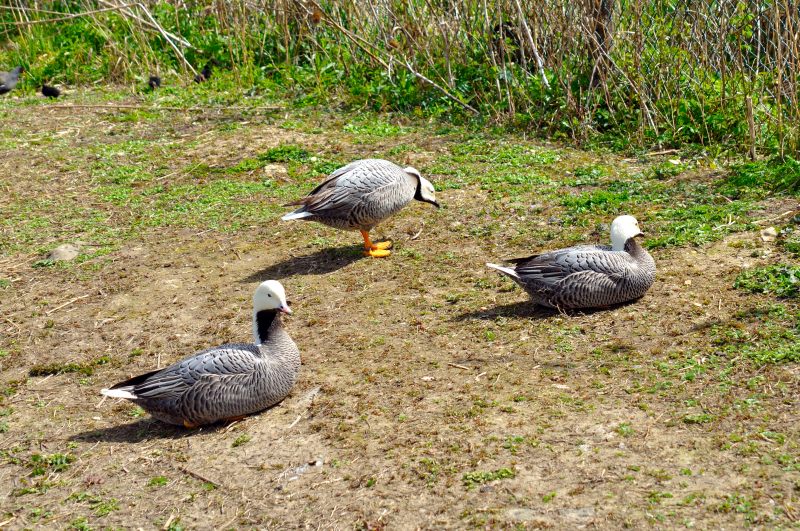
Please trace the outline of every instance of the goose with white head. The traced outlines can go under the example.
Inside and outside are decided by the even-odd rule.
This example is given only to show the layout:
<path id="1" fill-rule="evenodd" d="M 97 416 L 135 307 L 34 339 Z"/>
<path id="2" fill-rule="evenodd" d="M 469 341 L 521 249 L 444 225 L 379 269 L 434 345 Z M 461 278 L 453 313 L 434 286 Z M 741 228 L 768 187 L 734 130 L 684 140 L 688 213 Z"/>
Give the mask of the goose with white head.
<path id="1" fill-rule="evenodd" d="M 641 298 L 654 282 L 656 269 L 654 259 L 638 242 L 637 237 L 644 236 L 635 217 L 624 215 L 615 218 L 610 227 L 612 246 L 590 245 L 576 246 L 510 261 L 516 266 L 506 267 L 494 264 L 486 264 L 491 268 L 498 270 L 512 279 L 528 293 L 534 303 L 547 307 L 562 309 L 578 309 L 610 306 Z"/>
<path id="2" fill-rule="evenodd" d="M 364 240 L 365 255 L 375 257 L 385 257 L 390 255 L 391 241 L 372 242 L 368 234 L 376 225 L 399 211 L 413 200 L 429 203 L 439 208 L 432 183 L 421 176 L 419 171 L 411 167 L 403 168 L 391 162 L 380 159 L 366 159 L 355 161 L 331 173 L 328 178 L 303 198 L 287 205 L 301 205 L 298 209 L 283 216 L 282 221 L 295 220 L 316 221 L 332 227 L 344 230 L 359 230 Z"/>
<path id="3" fill-rule="evenodd" d="M 275 280 L 268 280 L 258 286 L 253 297 L 253 344 L 227 344 L 205 350 L 168 367 L 137 376 L 100 391 L 103 395 L 131 400 L 160 421 L 192 428 L 217 422 L 237 420 L 277 404 L 289 394 L 297 379 L 301 363 L 299 350 L 282 325 L 281 314 L 291 314 L 283 286 Z"/>

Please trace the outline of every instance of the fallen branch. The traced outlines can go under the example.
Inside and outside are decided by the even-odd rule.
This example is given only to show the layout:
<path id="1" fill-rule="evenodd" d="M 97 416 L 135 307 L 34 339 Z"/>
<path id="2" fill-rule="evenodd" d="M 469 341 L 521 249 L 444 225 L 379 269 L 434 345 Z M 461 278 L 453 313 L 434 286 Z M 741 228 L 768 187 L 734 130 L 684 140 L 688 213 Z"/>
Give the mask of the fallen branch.
<path id="1" fill-rule="evenodd" d="M 448 362 L 447 365 L 464 370 L 470 371 L 473 370 L 469 367 L 457 364 L 450 362 Z"/>

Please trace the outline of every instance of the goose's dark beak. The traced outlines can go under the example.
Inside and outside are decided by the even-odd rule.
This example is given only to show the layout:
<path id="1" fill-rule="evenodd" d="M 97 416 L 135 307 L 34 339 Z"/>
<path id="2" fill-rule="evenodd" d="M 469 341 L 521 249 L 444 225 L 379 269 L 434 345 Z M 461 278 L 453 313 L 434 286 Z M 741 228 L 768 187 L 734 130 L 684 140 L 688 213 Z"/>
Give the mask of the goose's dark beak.
<path id="1" fill-rule="evenodd" d="M 431 201 L 426 201 L 433 205 L 438 209 L 441 208 L 440 204 L 438 202 L 430 200 Z"/>

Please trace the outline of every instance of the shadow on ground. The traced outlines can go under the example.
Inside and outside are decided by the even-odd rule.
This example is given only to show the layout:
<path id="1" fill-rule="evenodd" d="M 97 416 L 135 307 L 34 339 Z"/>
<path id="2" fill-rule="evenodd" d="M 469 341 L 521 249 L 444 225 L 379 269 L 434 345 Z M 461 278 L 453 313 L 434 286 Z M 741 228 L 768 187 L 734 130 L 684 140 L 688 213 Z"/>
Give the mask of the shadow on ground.
<path id="1" fill-rule="evenodd" d="M 272 279 L 281 279 L 298 275 L 320 275 L 330 273 L 345 267 L 359 259 L 364 258 L 360 247 L 350 245 L 333 248 L 327 248 L 308 255 L 294 256 L 272 265 L 243 278 L 240 282 L 245 283 L 259 282 Z"/>
<path id="2" fill-rule="evenodd" d="M 136 443 L 156 439 L 177 439 L 201 433 L 208 430 L 188 430 L 182 427 L 165 424 L 149 418 L 132 423 L 85 431 L 72 435 L 68 440 L 82 442 L 91 442 Z"/>
<path id="3" fill-rule="evenodd" d="M 492 307 L 464 313 L 453 318 L 453 321 L 480 320 L 480 319 L 487 320 L 494 319 L 498 317 L 522 317 L 536 319 L 541 319 L 553 316 L 559 313 L 557 310 L 550 309 L 538 306 L 528 301 L 523 301 L 514 303 Z"/>
<path id="4" fill-rule="evenodd" d="M 453 318 L 453 321 L 460 321 L 482 319 L 487 320 L 499 317 L 521 317 L 535 319 L 543 319 L 559 314 L 571 317 L 590 315 L 597 313 L 612 311 L 627 306 L 636 302 L 635 300 L 611 306 L 604 307 L 570 310 L 558 310 L 536 305 L 528 301 L 523 301 L 470 312 L 464 313 Z"/>

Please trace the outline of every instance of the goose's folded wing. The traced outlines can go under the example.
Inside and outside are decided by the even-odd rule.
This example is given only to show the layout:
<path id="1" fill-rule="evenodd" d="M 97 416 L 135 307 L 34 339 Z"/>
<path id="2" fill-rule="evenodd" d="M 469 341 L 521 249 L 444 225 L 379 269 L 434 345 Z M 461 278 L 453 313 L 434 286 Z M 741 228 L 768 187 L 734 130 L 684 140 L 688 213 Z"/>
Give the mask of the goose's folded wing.
<path id="1" fill-rule="evenodd" d="M 376 161 L 357 161 L 337 170 L 307 196 L 295 203 L 304 205 L 304 210 L 320 217 L 346 217 L 363 201 L 382 197 L 387 194 L 391 194 L 393 188 L 401 184 L 396 171 L 403 171 L 386 164 L 381 164 Z"/>
<path id="2" fill-rule="evenodd" d="M 133 391 L 136 396 L 142 398 L 159 398 L 178 397 L 198 383 L 209 378 L 214 378 L 249 375 L 254 369 L 257 359 L 258 349 L 253 345 L 243 345 L 226 345 L 205 351 L 162 370 L 146 374 L 115 386 L 120 387 L 128 385 L 134 385 Z"/>
<path id="3" fill-rule="evenodd" d="M 608 277 L 612 282 L 625 277 L 633 259 L 626 253 L 609 251 L 601 248 L 582 247 L 561 250 L 536 256 L 517 265 L 516 272 L 521 278 L 550 285 L 554 285 L 575 274 L 593 274 Z M 586 275 L 578 278 L 588 278 Z"/>
<path id="4" fill-rule="evenodd" d="M 351 171 L 357 163 L 351 163 L 334 171 L 321 183 L 316 187 L 306 196 L 298 200 L 285 204 L 288 205 L 307 205 L 311 200 L 311 198 L 318 195 L 324 191 L 335 187 L 337 180 L 343 175 Z"/>

